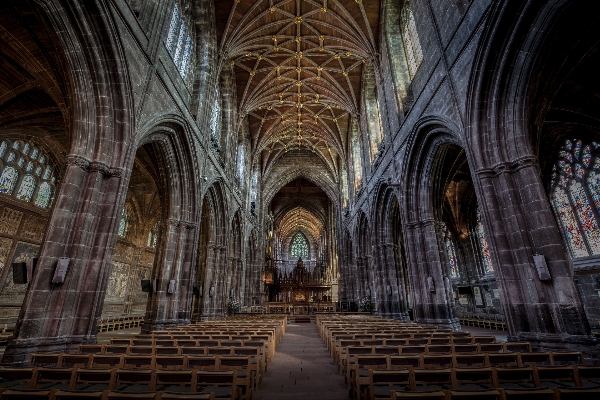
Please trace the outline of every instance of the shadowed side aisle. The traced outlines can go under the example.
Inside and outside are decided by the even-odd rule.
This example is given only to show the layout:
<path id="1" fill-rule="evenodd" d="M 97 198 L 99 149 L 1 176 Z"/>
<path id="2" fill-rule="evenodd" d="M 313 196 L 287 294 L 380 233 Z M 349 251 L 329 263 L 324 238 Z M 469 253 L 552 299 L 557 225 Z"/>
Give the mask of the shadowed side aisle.
<path id="1" fill-rule="evenodd" d="M 314 324 L 288 324 L 285 335 L 278 346 L 258 391 L 254 395 L 256 400 L 296 399 L 323 400 L 348 400 L 348 390 L 343 378 L 339 373 L 325 345 L 319 336 Z"/>

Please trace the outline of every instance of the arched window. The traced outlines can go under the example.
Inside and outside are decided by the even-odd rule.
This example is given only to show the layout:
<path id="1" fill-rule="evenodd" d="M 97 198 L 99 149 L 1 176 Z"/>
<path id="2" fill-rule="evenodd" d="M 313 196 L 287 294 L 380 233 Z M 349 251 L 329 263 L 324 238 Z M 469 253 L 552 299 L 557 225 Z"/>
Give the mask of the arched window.
<path id="1" fill-rule="evenodd" d="M 585 143 L 581 140 L 574 139 L 566 141 L 558 153 L 558 157 L 553 167 L 551 186 L 551 201 L 571 254 L 572 258 L 579 258 L 600 255 L 600 232 L 599 228 L 600 208 L 600 146 L 598 142 Z"/>
<path id="2" fill-rule="evenodd" d="M 193 42 L 190 30 L 179 5 L 175 1 L 173 8 L 167 34 L 165 41 L 165 45 L 175 64 L 182 78 L 186 80 L 188 73 L 193 51 Z"/>
<path id="3" fill-rule="evenodd" d="M 348 207 L 349 197 L 348 182 L 347 171 L 345 167 L 343 167 L 340 172 L 341 178 L 341 183 L 342 203 L 344 208 Z"/>
<path id="4" fill-rule="evenodd" d="M 32 175 L 26 175 L 23 179 L 16 195 L 17 199 L 29 202 L 31 201 L 33 193 L 36 187 L 37 183 L 35 179 Z"/>
<path id="5" fill-rule="evenodd" d="M 352 118 L 350 129 L 351 129 L 351 139 L 350 143 L 351 149 L 352 160 L 354 176 L 354 184 L 355 190 L 359 188 L 362 183 L 362 162 L 358 129 L 358 126 L 355 119 Z"/>
<path id="6" fill-rule="evenodd" d="M 35 206 L 45 209 L 50 206 L 53 198 L 55 178 L 53 173 L 54 169 L 47 156 L 41 148 L 30 142 L 3 140 L 0 143 L 0 193 L 13 196 L 17 199 L 26 202 L 32 202 Z M 19 184 L 19 177 L 23 177 Z"/>
<path id="7" fill-rule="evenodd" d="M 8 165 L 4 170 L 0 176 L 0 192 L 10 195 L 12 194 L 14 187 L 18 178 L 18 173 L 16 169 Z"/>
<path id="8" fill-rule="evenodd" d="M 220 147 L 221 129 L 221 110 L 220 91 L 217 85 L 215 92 L 214 104 L 210 121 L 210 128 L 211 140 L 217 149 L 221 148 Z"/>
<path id="9" fill-rule="evenodd" d="M 450 274 L 451 278 L 459 278 L 460 276 L 458 263 L 459 263 L 455 244 L 454 239 L 451 233 L 445 224 L 443 226 L 444 240 L 444 244 L 446 253 L 448 258 Z"/>
<path id="10" fill-rule="evenodd" d="M 158 236 L 158 220 L 151 229 L 149 233 L 148 238 L 147 246 L 152 248 L 156 248 Z"/>
<path id="11" fill-rule="evenodd" d="M 119 222 L 118 232 L 118 236 L 123 238 L 125 237 L 127 233 L 128 223 L 128 213 L 126 207 L 124 207 Z"/>
<path id="12" fill-rule="evenodd" d="M 50 202 L 52 195 L 52 186 L 47 182 L 42 182 L 40 185 L 35 201 L 35 205 L 41 208 L 47 208 Z"/>
<path id="13" fill-rule="evenodd" d="M 406 2 L 403 7 L 401 15 L 401 27 L 403 43 L 408 65 L 409 72 L 411 79 L 414 77 L 423 59 L 422 51 L 417 31 L 412 8 L 408 2 Z"/>
<path id="14" fill-rule="evenodd" d="M 308 249 L 308 244 L 306 238 L 301 233 L 297 233 L 293 239 L 291 245 L 291 255 L 292 259 L 301 257 L 307 259 L 309 254 Z"/>
<path id="15" fill-rule="evenodd" d="M 363 82 L 364 88 L 363 86 L 365 112 L 366 116 L 369 135 L 371 161 L 373 161 L 378 153 L 383 137 L 383 132 L 377 92 L 377 86 L 374 68 L 372 65 L 368 65 L 365 70 Z"/>
<path id="16" fill-rule="evenodd" d="M 238 145 L 237 158 L 237 174 L 240 184 L 243 184 L 246 164 L 246 146 L 243 142 Z"/>
<path id="17" fill-rule="evenodd" d="M 484 273 L 490 273 L 494 271 L 488 241 L 483 225 L 480 211 L 477 209 L 476 215 L 476 219 L 475 232 L 479 246 Z"/>

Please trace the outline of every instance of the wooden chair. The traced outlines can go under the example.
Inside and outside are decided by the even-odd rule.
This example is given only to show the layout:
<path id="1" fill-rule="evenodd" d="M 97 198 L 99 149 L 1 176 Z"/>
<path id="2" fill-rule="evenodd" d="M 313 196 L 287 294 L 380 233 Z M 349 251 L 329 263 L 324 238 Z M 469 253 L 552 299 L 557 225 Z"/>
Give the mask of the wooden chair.
<path id="1" fill-rule="evenodd" d="M 466 344 L 458 345 L 458 344 L 452 346 L 454 354 L 455 353 L 477 353 L 478 351 L 478 345 L 476 344 Z"/>
<path id="2" fill-rule="evenodd" d="M 436 391 L 421 393 L 405 392 L 391 391 L 391 399 L 394 400 L 408 399 L 429 400 L 449 400 L 449 397 L 447 393 L 443 391 Z"/>
<path id="3" fill-rule="evenodd" d="M 558 397 L 555 396 L 555 398 L 560 398 L 560 400 L 596 400 L 600 398 L 600 388 L 562 388 L 556 387 L 552 389 Z"/>
<path id="4" fill-rule="evenodd" d="M 497 390 L 492 389 L 490 390 L 466 391 L 455 390 L 447 391 L 450 400 L 501 400 L 502 400 L 502 394 Z"/>
<path id="5" fill-rule="evenodd" d="M 503 367 L 501 368 L 495 368 L 496 378 L 496 387 L 510 389 L 526 389 L 540 387 L 536 372 L 533 367 Z"/>
<path id="6" fill-rule="evenodd" d="M 570 386 L 573 387 L 581 387 L 581 383 L 573 366 L 548 366 L 550 367 L 539 366 L 535 367 L 535 368 L 540 386 L 549 388 Z"/>
<path id="7" fill-rule="evenodd" d="M 519 367 L 519 360 L 518 353 L 485 353 L 486 361 L 487 365 L 493 367 Z"/>
<path id="8" fill-rule="evenodd" d="M 194 355 L 186 356 L 187 360 L 187 367 L 191 369 L 204 370 L 219 370 L 219 356 L 212 356 L 204 355 L 198 356 Z"/>
<path id="9" fill-rule="evenodd" d="M 432 369 L 440 369 L 451 368 L 454 364 L 454 360 L 452 354 L 442 355 L 433 355 L 425 354 L 421 356 L 421 368 Z"/>
<path id="10" fill-rule="evenodd" d="M 511 389 L 500 389 L 504 400 L 553 400 L 555 399 L 553 390 L 544 388 L 536 388 L 534 389 L 527 389 L 525 390 L 521 389 L 517 390 Z"/>
<path id="11" fill-rule="evenodd" d="M 453 389 L 463 391 L 474 391 L 489 390 L 494 388 L 496 379 L 492 368 L 486 367 L 478 367 L 474 368 L 452 368 L 453 378 Z"/>
<path id="12" fill-rule="evenodd" d="M 413 369 L 414 390 L 421 392 L 437 391 L 445 389 L 452 389 L 453 381 L 452 372 L 450 368 L 442 369 Z"/>
<path id="13" fill-rule="evenodd" d="M 33 353 L 30 360 L 29 365 L 31 367 L 56 367 L 60 366 L 62 354 L 58 353 L 59 354 L 43 353 Z"/>
<path id="14" fill-rule="evenodd" d="M 174 393 L 162 392 L 160 399 L 163 400 L 215 400 L 215 394 L 213 393 L 202 394 L 198 393 L 192 393 L 188 394 L 180 393 Z"/>
<path id="15" fill-rule="evenodd" d="M 528 352 L 526 353 L 518 353 L 519 358 L 520 360 L 520 364 L 524 366 L 547 366 L 552 365 L 552 360 L 550 352 Z"/>
<path id="16" fill-rule="evenodd" d="M 581 366 L 576 366 L 577 375 L 580 381 L 582 387 L 600 387 L 600 366 Z"/>
<path id="17" fill-rule="evenodd" d="M 118 368 L 122 367 L 123 363 L 123 355 L 117 355 L 119 354 L 111 355 L 97 354 L 93 354 L 90 366 L 93 368 L 114 368 L 112 367 Z"/>
<path id="18" fill-rule="evenodd" d="M 484 367 L 489 366 L 485 354 L 475 353 L 477 354 L 454 354 L 454 367 L 471 367 L 469 368 L 478 367 Z"/>
<path id="19" fill-rule="evenodd" d="M 203 393 L 214 393 L 216 398 L 230 400 L 238 399 L 240 395 L 239 394 L 236 385 L 236 371 L 206 371 L 200 370 L 196 372 L 196 391 Z"/>
<path id="20" fill-rule="evenodd" d="M 72 390 L 82 392 L 101 392 L 115 389 L 115 373 L 116 369 L 80 368 L 77 368 L 74 373 L 69 390 Z"/>
<path id="21" fill-rule="evenodd" d="M 137 369 L 117 369 L 115 372 L 115 382 L 116 386 L 126 386 L 122 389 L 120 389 L 121 392 L 136 393 L 142 393 L 156 390 L 155 389 L 155 382 L 154 371 L 151 369 L 144 369 L 141 368 Z"/>
<path id="22" fill-rule="evenodd" d="M 353 389 L 353 392 L 358 400 L 369 397 L 366 392 L 369 387 L 369 380 L 370 378 L 369 371 L 374 370 L 387 370 L 389 365 L 389 357 L 385 355 L 380 355 L 372 354 L 370 355 L 357 355 L 353 364 L 349 365 L 347 380 L 349 387 Z"/>
<path id="23" fill-rule="evenodd" d="M 219 370 L 236 370 L 236 385 L 241 392 L 243 399 L 250 400 L 253 396 L 253 390 L 255 385 L 254 378 L 254 374 L 251 362 L 251 357 L 247 356 L 219 356 Z"/>
<path id="24" fill-rule="evenodd" d="M 584 355 L 580 352 L 551 352 L 551 361 L 552 365 L 585 365 Z"/>
<path id="25" fill-rule="evenodd" d="M 412 389 L 411 380 L 411 369 L 399 369 L 397 370 L 369 370 L 369 394 L 371 400 L 391 400 L 391 391 L 406 391 Z"/>
<path id="26" fill-rule="evenodd" d="M 122 368 L 149 368 L 153 369 L 155 367 L 154 360 L 154 355 L 123 355 L 123 361 Z"/>
<path id="27" fill-rule="evenodd" d="M 62 354 L 61 361 L 59 367 L 69 367 L 74 368 L 72 367 L 86 368 L 90 366 L 92 355 L 90 354 Z"/>
<path id="28" fill-rule="evenodd" d="M 191 393 L 196 391 L 194 371 L 190 370 L 164 370 L 160 369 L 155 371 L 155 384 L 157 388 L 160 387 L 163 392 L 172 393 Z"/>

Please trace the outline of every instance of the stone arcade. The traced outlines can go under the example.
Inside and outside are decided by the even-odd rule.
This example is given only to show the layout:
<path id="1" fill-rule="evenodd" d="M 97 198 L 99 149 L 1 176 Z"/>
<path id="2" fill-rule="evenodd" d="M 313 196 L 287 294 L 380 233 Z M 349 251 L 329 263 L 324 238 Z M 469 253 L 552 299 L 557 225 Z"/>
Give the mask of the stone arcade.
<path id="1" fill-rule="evenodd" d="M 27 363 L 32 352 L 74 351 L 80 343 L 94 343 L 101 317 L 144 315 L 143 332 L 225 316 L 230 301 L 238 299 L 244 312 L 263 312 L 271 304 L 299 300 L 307 308 L 271 311 L 349 310 L 368 298 L 376 315 L 459 329 L 460 314 L 504 315 L 510 340 L 527 340 L 540 348 L 581 350 L 594 354 L 600 314 L 600 95 L 597 74 L 600 64 L 600 17 L 582 0 L 529 1 L 515 0 L 270 0 L 3 0 L 0 9 L 0 323 L 16 327 L 1 362 L 6 365 Z M 68 257 L 64 283 L 52 283 L 60 257 Z M 303 259 L 300 281 L 293 268 Z M 142 291 L 141 280 L 150 281 L 149 292 Z"/>

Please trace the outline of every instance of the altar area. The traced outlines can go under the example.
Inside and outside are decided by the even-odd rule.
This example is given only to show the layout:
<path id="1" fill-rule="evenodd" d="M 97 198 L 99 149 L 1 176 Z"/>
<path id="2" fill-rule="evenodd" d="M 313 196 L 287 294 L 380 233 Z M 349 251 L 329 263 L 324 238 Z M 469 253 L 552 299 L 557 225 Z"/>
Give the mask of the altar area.
<path id="1" fill-rule="evenodd" d="M 336 311 L 336 304 L 332 299 L 332 285 L 323 268 L 316 267 L 309 271 L 306 267 L 302 258 L 299 258 L 294 269 L 290 272 L 277 268 L 274 272 L 272 279 L 268 288 L 268 294 L 269 300 L 266 305 L 266 312 L 276 314 L 301 315 L 306 315 L 313 314 L 317 312 L 332 312 Z"/>

